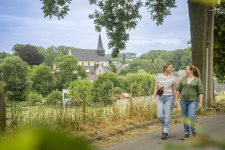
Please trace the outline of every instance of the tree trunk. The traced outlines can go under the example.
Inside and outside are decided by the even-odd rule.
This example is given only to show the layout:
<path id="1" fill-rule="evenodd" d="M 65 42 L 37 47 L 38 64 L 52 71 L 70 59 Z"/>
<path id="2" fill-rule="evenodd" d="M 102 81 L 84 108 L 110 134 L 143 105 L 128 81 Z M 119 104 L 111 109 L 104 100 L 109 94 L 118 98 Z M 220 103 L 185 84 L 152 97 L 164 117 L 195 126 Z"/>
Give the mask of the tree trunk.
<path id="1" fill-rule="evenodd" d="M 208 11 L 208 9 L 212 10 L 213 8 L 214 7 L 205 6 L 205 5 L 201 3 L 193 2 L 190 0 L 188 2 L 189 11 L 190 25 L 191 36 L 192 52 L 192 64 L 196 66 L 199 70 L 201 75 L 201 79 L 204 89 L 205 92 L 206 90 L 206 48 L 210 49 L 209 50 L 208 60 L 209 64 L 208 68 L 208 96 L 207 101 L 208 101 L 207 105 L 210 105 L 212 100 L 213 100 L 213 70 L 213 44 L 212 40 L 213 42 L 214 22 L 214 12 L 212 11 Z M 203 106 L 206 106 L 205 96 L 204 94 L 203 102 Z"/>
<path id="2" fill-rule="evenodd" d="M 204 62 L 203 58 L 204 48 L 204 23 L 205 7 L 204 5 L 194 2 L 193 2 L 189 0 L 188 2 L 189 12 L 190 26 L 191 36 L 192 54 L 192 64 L 199 68 L 200 74 L 203 75 L 203 66 Z M 203 76 L 202 76 L 201 81 L 202 80 Z"/>

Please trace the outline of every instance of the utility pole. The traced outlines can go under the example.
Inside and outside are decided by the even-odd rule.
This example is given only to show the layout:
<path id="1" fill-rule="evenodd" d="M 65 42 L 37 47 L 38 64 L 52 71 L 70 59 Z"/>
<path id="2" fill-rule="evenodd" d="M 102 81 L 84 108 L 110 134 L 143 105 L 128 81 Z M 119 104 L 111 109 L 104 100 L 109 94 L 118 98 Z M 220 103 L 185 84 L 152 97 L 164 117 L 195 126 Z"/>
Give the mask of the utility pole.
<path id="1" fill-rule="evenodd" d="M 202 71 L 203 76 L 202 81 L 204 86 L 205 96 L 204 94 L 204 99 L 205 99 L 203 104 L 205 107 L 210 106 L 213 101 L 214 97 L 213 96 L 214 88 L 213 83 L 214 85 L 213 74 L 213 50 L 214 32 L 214 6 L 208 5 L 206 5 L 205 8 L 205 12 L 204 31 L 204 45 L 203 62 L 204 60 L 203 67 L 203 73 Z"/>

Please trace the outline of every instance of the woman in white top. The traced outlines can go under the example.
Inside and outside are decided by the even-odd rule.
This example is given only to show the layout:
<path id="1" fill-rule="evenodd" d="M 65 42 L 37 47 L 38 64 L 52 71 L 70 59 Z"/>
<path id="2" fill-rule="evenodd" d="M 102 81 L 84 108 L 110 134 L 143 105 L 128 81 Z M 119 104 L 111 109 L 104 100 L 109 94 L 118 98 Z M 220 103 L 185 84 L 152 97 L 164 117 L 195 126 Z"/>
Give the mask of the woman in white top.
<path id="1" fill-rule="evenodd" d="M 170 128 L 170 124 L 172 113 L 173 108 L 174 104 L 174 100 L 176 92 L 176 86 L 175 77 L 171 75 L 172 69 L 172 65 L 171 63 L 167 63 L 163 65 L 163 73 L 157 76 L 156 79 L 155 89 L 154 93 L 153 104 L 155 107 L 155 99 L 159 88 L 164 87 L 164 90 L 163 95 L 159 96 L 158 97 L 157 116 L 162 126 L 163 131 L 162 132 L 162 139 L 164 140 L 168 138 L 169 128 Z"/>

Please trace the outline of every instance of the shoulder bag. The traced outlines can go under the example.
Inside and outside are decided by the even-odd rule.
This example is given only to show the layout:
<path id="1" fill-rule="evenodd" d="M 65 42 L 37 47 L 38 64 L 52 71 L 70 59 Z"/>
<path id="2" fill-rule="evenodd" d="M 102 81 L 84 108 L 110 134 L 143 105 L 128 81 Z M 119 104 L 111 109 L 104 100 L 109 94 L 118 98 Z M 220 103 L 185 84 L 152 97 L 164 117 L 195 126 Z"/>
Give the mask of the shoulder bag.
<path id="1" fill-rule="evenodd" d="M 159 88 L 159 90 L 157 92 L 158 95 L 161 96 L 163 95 L 164 91 L 164 87 L 169 79 L 171 75 L 170 75 L 166 81 L 163 87 Z"/>

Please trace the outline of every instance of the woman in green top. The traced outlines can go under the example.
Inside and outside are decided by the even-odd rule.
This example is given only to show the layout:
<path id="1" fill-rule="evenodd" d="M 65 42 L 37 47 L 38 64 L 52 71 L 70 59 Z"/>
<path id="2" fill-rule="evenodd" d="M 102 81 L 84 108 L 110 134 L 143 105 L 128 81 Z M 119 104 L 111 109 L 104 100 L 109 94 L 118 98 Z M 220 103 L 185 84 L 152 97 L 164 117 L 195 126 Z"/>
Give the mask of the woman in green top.
<path id="1" fill-rule="evenodd" d="M 180 102 L 180 103 L 182 111 L 184 128 L 184 135 L 182 138 L 182 140 L 189 139 L 190 135 L 190 128 L 188 124 L 186 124 L 184 120 L 188 117 L 189 118 L 194 122 L 192 126 L 191 124 L 191 129 L 193 137 L 198 137 L 198 135 L 195 129 L 195 114 L 197 107 L 197 105 L 200 110 L 202 107 L 202 101 L 204 92 L 202 84 L 200 80 L 200 73 L 198 68 L 193 65 L 189 65 L 191 66 L 187 66 L 185 71 L 187 76 L 183 77 L 179 83 L 176 94 L 175 102 L 174 103 L 174 107 L 177 107 L 177 101 L 181 93 Z"/>

